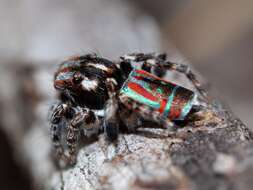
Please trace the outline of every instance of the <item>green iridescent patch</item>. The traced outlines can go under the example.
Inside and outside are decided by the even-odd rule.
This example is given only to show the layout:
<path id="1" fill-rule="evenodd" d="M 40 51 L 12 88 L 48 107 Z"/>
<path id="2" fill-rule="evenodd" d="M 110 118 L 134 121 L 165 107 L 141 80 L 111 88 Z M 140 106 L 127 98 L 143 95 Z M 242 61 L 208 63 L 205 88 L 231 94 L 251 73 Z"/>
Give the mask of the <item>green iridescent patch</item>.
<path id="1" fill-rule="evenodd" d="M 156 109 L 159 109 L 160 105 L 159 102 L 156 102 L 148 99 L 142 96 L 134 91 L 127 87 L 124 87 L 121 92 L 122 92 L 128 96 L 139 102 L 147 105 Z"/>

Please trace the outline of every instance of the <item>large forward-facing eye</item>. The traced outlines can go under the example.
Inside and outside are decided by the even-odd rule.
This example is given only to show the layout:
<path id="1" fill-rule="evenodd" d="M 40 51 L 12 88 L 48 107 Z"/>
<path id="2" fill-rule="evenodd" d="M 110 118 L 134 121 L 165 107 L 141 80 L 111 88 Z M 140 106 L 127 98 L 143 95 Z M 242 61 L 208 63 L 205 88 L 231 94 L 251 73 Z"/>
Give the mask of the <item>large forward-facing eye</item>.
<path id="1" fill-rule="evenodd" d="M 76 84 L 80 84 L 82 82 L 83 78 L 82 74 L 80 72 L 76 72 L 73 77 L 73 83 Z"/>

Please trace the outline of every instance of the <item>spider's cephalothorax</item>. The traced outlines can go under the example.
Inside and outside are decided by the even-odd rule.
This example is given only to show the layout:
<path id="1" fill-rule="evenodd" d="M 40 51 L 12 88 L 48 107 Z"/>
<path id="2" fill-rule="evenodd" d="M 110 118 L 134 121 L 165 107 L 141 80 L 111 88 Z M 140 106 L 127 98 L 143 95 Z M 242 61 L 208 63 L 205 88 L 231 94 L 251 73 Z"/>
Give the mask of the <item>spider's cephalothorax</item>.
<path id="1" fill-rule="evenodd" d="M 52 139 L 58 156 L 68 162 L 74 163 L 78 141 L 81 136 L 88 137 L 92 135 L 98 135 L 103 130 L 111 142 L 116 139 L 122 125 L 126 127 L 129 131 L 133 131 L 140 127 L 146 127 L 142 124 L 147 121 L 158 123 L 153 127 L 173 128 L 175 121 L 182 121 L 186 120 L 203 109 L 203 106 L 198 99 L 198 97 L 207 98 L 206 93 L 188 66 L 166 61 L 166 54 L 152 54 L 135 53 L 122 56 L 118 62 L 113 62 L 93 54 L 89 54 L 82 56 L 71 58 L 61 64 L 55 74 L 54 81 L 54 86 L 59 93 L 61 102 L 53 107 L 51 117 L 51 125 Z M 181 86 L 162 79 L 166 72 L 172 70 L 185 74 L 195 87 L 198 92 L 194 92 Z M 67 132 L 66 138 L 63 138 L 64 131 Z M 67 154 L 66 152 L 64 142 L 67 146 Z"/>
<path id="2" fill-rule="evenodd" d="M 98 56 L 89 54 L 84 56 L 77 57 L 73 57 L 63 62 L 60 66 L 58 70 L 55 74 L 54 83 L 55 88 L 61 92 L 61 93 L 75 104 L 83 107 L 87 107 L 93 109 L 102 109 L 105 103 L 108 98 L 108 94 L 106 86 L 105 79 L 109 78 L 113 78 L 118 86 L 122 85 L 126 77 L 125 73 L 122 73 L 120 69 L 117 65 L 110 61 L 106 59 L 97 57 Z"/>

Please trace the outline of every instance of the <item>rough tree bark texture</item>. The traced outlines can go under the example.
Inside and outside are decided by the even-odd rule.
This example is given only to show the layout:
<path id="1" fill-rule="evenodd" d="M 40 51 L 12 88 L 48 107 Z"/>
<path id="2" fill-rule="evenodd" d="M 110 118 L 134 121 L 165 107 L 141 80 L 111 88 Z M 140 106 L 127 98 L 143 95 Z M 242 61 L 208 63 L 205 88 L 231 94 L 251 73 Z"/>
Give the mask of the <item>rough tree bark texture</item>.
<path id="1" fill-rule="evenodd" d="M 76 166 L 63 170 L 57 170 L 52 161 L 50 154 L 51 147 L 48 129 L 47 117 L 48 109 L 54 98 L 54 90 L 52 84 L 52 78 L 56 63 L 51 61 L 46 63 L 38 61 L 47 58 L 47 54 L 36 54 L 36 43 L 34 43 L 35 61 L 31 64 L 26 58 L 31 57 L 29 53 L 22 63 L 20 59 L 14 60 L 0 60 L 6 64 L 1 64 L 0 74 L 1 78 L 0 83 L 1 122 L 3 128 L 13 146 L 17 161 L 30 173 L 35 189 L 62 189 L 66 190 L 97 189 L 165 189 L 191 190 L 216 189 L 251 189 L 253 178 L 253 135 L 231 112 L 226 110 L 219 102 L 213 101 L 213 109 L 223 121 L 212 126 L 188 127 L 182 128 L 172 135 L 163 130 L 140 130 L 135 134 L 120 134 L 117 144 L 108 144 L 103 135 L 82 147 L 79 152 Z M 124 53 L 131 51 L 159 51 L 160 44 L 159 35 L 153 22 L 149 20 L 133 21 L 123 7 L 114 0 L 110 5 L 93 18 L 94 22 L 111 14 L 111 7 L 116 10 L 115 15 L 109 17 L 111 22 L 118 27 L 125 27 L 124 33 L 118 37 L 114 35 L 108 37 L 111 44 L 107 46 L 106 53 L 115 58 Z M 103 52 L 103 46 L 95 33 L 89 32 L 82 42 L 80 36 L 76 37 L 82 44 L 94 42 Z M 51 47 L 51 38 L 46 42 L 46 36 L 41 40 L 39 36 L 37 40 L 47 48 L 52 48 L 53 54 L 56 47 Z M 103 31 L 110 32 L 115 32 L 115 27 L 104 25 Z M 95 8 L 100 0 L 89 1 Z M 97 25 L 93 23 L 89 26 L 95 31 Z M 118 49 L 122 44 L 128 44 L 122 49 Z M 51 50 L 46 50 L 51 56 Z M 74 20 L 79 19 L 74 16 Z"/>

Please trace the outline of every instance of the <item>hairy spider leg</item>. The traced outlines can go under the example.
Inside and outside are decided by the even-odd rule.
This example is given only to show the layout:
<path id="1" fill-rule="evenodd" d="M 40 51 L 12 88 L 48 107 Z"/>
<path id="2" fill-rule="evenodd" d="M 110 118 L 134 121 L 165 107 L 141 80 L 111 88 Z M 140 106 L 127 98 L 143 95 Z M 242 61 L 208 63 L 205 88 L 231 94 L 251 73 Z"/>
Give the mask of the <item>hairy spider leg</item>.
<path id="1" fill-rule="evenodd" d="M 52 106 L 52 112 L 50 120 L 51 125 L 50 128 L 51 137 L 55 152 L 55 155 L 57 160 L 60 159 L 64 160 L 65 162 L 69 159 L 65 156 L 64 151 L 64 149 L 61 143 L 62 139 L 62 133 L 66 125 L 67 120 L 66 119 L 66 114 L 68 107 L 68 105 L 64 103 L 59 103 L 61 104 L 56 104 Z"/>
<path id="2" fill-rule="evenodd" d="M 80 137 L 81 132 L 83 131 L 85 136 L 89 137 L 94 134 L 99 134 L 100 120 L 96 114 L 91 110 L 87 108 L 83 108 L 77 107 L 73 108 L 68 104 L 62 103 L 54 106 L 52 112 L 50 121 L 51 123 L 51 136 L 56 153 L 56 157 L 63 160 L 67 165 L 73 165 L 76 161 L 77 144 Z M 67 146 L 67 153 L 66 155 L 65 150 L 62 144 L 62 135 L 65 128 L 67 132 L 66 138 Z M 74 110 L 73 117 L 69 118 L 68 114 L 69 110 Z"/>
<path id="3" fill-rule="evenodd" d="M 128 54 L 121 57 L 121 58 L 123 61 L 127 61 L 142 62 L 142 63 L 140 66 L 141 69 L 153 74 L 154 74 L 157 76 L 163 78 L 166 73 L 166 71 L 159 65 L 155 65 L 155 62 L 159 61 L 163 62 L 166 61 L 167 55 L 164 53 L 160 54 L 150 53 L 146 54 L 142 53 L 131 53 L 133 54 Z"/>
<path id="4" fill-rule="evenodd" d="M 159 125 L 152 126 L 152 128 L 162 128 L 172 130 L 176 129 L 174 127 L 175 125 L 171 120 L 163 118 L 157 110 L 156 110 L 151 107 L 145 105 L 133 100 L 130 98 L 124 95 L 120 95 L 119 100 L 120 98 L 121 103 L 127 108 L 124 109 L 130 110 L 135 116 L 136 114 L 136 118 L 142 118 L 142 121 L 146 121 L 155 122 Z M 130 126 L 129 130 L 130 129 L 131 131 L 134 125 L 135 127 L 135 129 L 139 127 L 145 127 L 147 126 L 142 126 L 142 122 L 137 120 L 132 120 L 132 125 L 127 125 L 126 121 L 127 122 L 130 120 L 122 115 L 122 118 L 120 118 L 124 121 L 126 126 Z M 151 127 L 149 126 L 148 126 L 149 128 Z"/>
<path id="5" fill-rule="evenodd" d="M 107 137 L 110 141 L 113 141 L 117 139 L 119 131 L 119 123 L 118 110 L 119 106 L 118 95 L 116 89 L 117 83 L 114 78 L 110 78 L 106 79 L 106 85 L 109 98 L 106 103 L 105 108 L 105 115 L 104 122 L 103 124 L 105 133 Z"/>
<path id="6" fill-rule="evenodd" d="M 85 137 L 89 137 L 96 133 L 96 136 L 99 132 L 100 122 L 100 120 L 96 114 L 91 110 L 87 108 L 82 108 L 78 107 L 74 116 L 71 120 L 70 123 L 67 128 L 67 139 L 66 137 L 68 149 L 69 159 L 70 164 L 74 164 L 76 162 L 77 150 L 78 141 L 79 141 L 81 134 L 82 131 Z"/>

